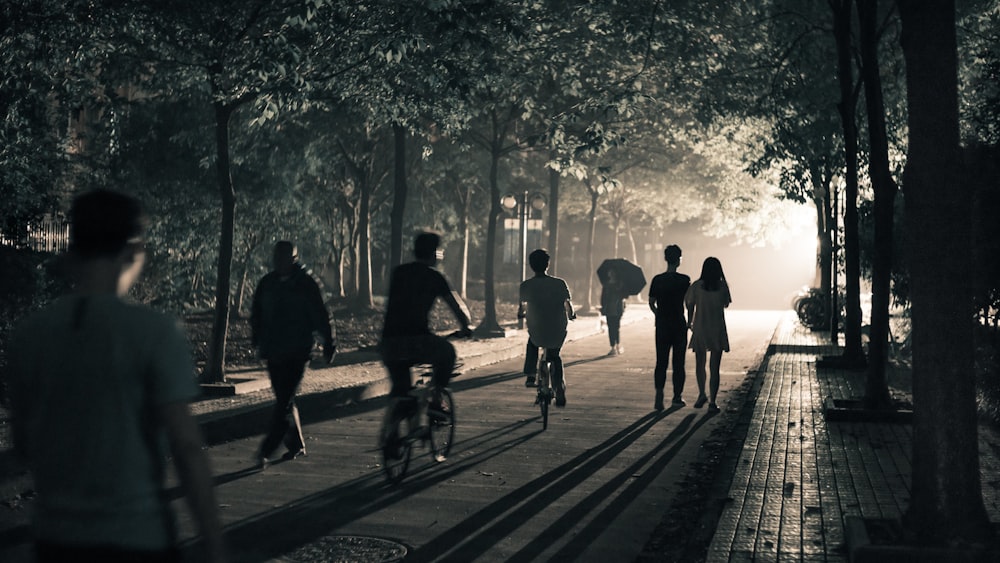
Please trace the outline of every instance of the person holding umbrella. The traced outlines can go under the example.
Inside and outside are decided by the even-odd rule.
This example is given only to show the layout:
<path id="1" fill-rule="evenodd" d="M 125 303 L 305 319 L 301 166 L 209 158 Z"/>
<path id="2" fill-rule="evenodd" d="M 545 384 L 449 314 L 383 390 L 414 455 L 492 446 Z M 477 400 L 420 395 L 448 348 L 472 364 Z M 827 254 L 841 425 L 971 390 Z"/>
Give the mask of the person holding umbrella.
<path id="1" fill-rule="evenodd" d="M 602 285 L 601 302 L 601 314 L 606 317 L 610 347 L 609 356 L 616 356 L 622 354 L 624 350 L 620 342 L 620 330 L 621 320 L 626 306 L 625 301 L 626 296 L 619 278 L 617 271 L 612 269 L 608 273 L 606 280 Z"/>
<path id="2" fill-rule="evenodd" d="M 641 268 L 624 259 L 615 258 L 604 260 L 597 270 L 598 278 L 602 284 L 601 303 L 601 312 L 606 318 L 611 349 L 608 355 L 612 356 L 621 355 L 624 351 L 620 342 L 620 326 L 625 307 L 625 299 L 630 295 L 638 295 L 646 284 L 645 278 Z"/>

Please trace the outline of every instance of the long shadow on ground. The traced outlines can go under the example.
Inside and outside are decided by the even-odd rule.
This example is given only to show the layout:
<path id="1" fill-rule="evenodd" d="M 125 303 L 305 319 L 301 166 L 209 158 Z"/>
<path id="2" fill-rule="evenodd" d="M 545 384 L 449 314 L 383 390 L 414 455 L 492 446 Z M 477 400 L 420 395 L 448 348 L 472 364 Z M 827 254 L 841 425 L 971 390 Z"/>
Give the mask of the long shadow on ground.
<path id="1" fill-rule="evenodd" d="M 235 548 L 234 559 L 251 563 L 272 559 L 314 541 L 351 522 L 382 510 L 450 479 L 539 435 L 540 431 L 515 434 L 538 421 L 533 418 L 489 431 L 456 444 L 461 450 L 477 453 L 443 465 L 429 462 L 413 469 L 401 486 L 387 486 L 380 472 L 369 474 L 295 501 L 230 526 L 227 530 L 228 543 Z M 604 467 L 673 410 L 646 415 L 601 443 L 483 508 L 411 553 L 407 560 L 428 561 L 446 555 L 466 560 L 483 553 L 513 530 Z M 704 420 L 694 423 L 694 414 L 687 416 L 658 447 L 579 503 L 568 515 L 553 522 L 543 536 L 567 529 L 584 515 L 590 513 L 605 499 L 611 497 L 625 480 L 632 478 L 638 465 L 661 456 L 615 500 L 601 512 L 605 516 L 617 515 L 663 468 Z M 569 557 L 582 551 L 587 545 L 570 545 L 563 548 Z M 533 542 L 524 548 L 527 557 L 542 548 Z"/>

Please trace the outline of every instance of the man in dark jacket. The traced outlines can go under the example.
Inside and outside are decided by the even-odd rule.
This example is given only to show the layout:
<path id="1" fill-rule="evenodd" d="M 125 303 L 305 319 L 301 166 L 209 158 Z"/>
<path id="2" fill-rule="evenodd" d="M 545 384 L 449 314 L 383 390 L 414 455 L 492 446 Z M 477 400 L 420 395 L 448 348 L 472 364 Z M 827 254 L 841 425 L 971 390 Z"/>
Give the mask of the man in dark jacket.
<path id="1" fill-rule="evenodd" d="M 254 295 L 251 314 L 252 344 L 266 362 L 269 376 L 276 401 L 269 430 L 258 451 L 257 460 L 262 468 L 283 440 L 287 450 L 282 459 L 291 460 L 306 453 L 302 433 L 301 424 L 294 398 L 317 337 L 322 342 L 324 358 L 328 363 L 332 362 L 336 349 L 336 342 L 330 317 L 324 304 L 318 284 L 298 262 L 297 250 L 290 241 L 280 241 L 274 246 L 273 261 L 274 270 L 262 278 Z"/>

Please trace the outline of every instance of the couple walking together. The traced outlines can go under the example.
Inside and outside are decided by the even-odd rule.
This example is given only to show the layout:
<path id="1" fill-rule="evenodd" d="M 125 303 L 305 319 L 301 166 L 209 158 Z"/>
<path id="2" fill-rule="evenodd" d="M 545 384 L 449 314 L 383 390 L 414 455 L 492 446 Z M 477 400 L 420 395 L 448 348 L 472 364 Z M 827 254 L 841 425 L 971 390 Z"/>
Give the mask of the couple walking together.
<path id="1" fill-rule="evenodd" d="M 655 316 L 656 363 L 654 368 L 655 410 L 662 410 L 668 363 L 672 365 L 673 407 L 681 407 L 686 405 L 682 397 L 685 380 L 685 350 L 688 345 L 688 330 L 691 330 L 690 348 L 694 350 L 696 365 L 696 378 L 699 394 L 694 406 L 699 409 L 707 402 L 712 413 L 719 410 L 716 401 L 719 385 L 722 353 L 730 351 L 725 321 L 724 310 L 731 302 L 731 295 L 719 260 L 713 257 L 705 258 L 700 278 L 692 284 L 689 276 L 678 272 L 682 255 L 681 249 L 676 245 L 668 245 L 664 251 L 664 258 L 667 263 L 667 271 L 654 277 L 650 285 L 648 303 Z M 708 390 L 706 395 L 706 375 L 709 375 Z M 708 360 L 709 374 L 705 373 Z"/>

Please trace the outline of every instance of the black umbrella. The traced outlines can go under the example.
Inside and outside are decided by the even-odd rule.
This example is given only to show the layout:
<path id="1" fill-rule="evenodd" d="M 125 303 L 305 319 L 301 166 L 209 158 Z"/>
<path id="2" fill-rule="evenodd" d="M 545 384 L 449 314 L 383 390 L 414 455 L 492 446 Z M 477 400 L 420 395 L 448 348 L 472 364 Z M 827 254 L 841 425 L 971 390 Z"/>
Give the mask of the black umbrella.
<path id="1" fill-rule="evenodd" d="M 618 258 L 604 260 L 597 270 L 598 277 L 602 284 L 606 284 L 609 276 L 610 272 L 614 271 L 626 295 L 636 295 L 640 293 L 647 283 L 641 268 L 625 259 Z"/>

